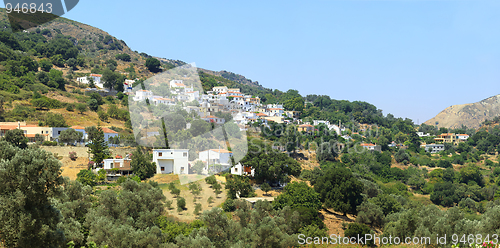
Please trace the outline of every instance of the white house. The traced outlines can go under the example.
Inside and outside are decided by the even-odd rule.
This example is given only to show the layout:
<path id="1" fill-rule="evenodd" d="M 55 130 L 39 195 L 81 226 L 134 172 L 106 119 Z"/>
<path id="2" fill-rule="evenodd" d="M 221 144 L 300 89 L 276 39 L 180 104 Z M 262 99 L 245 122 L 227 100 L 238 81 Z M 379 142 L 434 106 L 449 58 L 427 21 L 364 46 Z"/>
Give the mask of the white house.
<path id="1" fill-rule="evenodd" d="M 150 99 L 153 95 L 153 92 L 152 92 L 148 90 L 138 90 L 135 94 L 134 98 L 132 99 L 135 101 L 141 101 L 146 99 Z"/>
<path id="2" fill-rule="evenodd" d="M 444 151 L 444 144 L 428 144 L 425 146 L 425 150 L 432 153 L 437 153 L 443 151 Z"/>
<path id="3" fill-rule="evenodd" d="M 159 98 L 153 98 L 153 100 L 152 101 L 155 106 L 158 106 L 159 104 L 170 105 L 175 105 L 175 101 L 173 99 L 167 98 L 157 97 Z"/>
<path id="4" fill-rule="evenodd" d="M 102 75 L 100 74 L 90 74 L 89 76 L 83 77 L 78 77 L 77 80 L 80 83 L 84 84 L 88 84 L 90 83 L 90 79 L 92 79 L 95 86 L 97 86 L 100 88 L 104 88 L 103 83 L 104 82 L 101 82 Z"/>
<path id="5" fill-rule="evenodd" d="M 186 84 L 185 86 L 182 80 L 171 80 L 169 85 L 171 89 L 172 88 L 186 88 Z"/>
<path id="6" fill-rule="evenodd" d="M 380 153 L 381 149 L 381 146 L 379 145 L 363 143 L 361 143 L 360 146 L 365 148 L 371 151 L 379 151 Z"/>
<path id="7" fill-rule="evenodd" d="M 466 141 L 469 137 L 469 135 L 467 134 L 457 134 L 457 139 L 461 141 Z"/>
<path id="8" fill-rule="evenodd" d="M 153 160 L 156 164 L 156 168 L 157 174 L 168 174 L 172 173 L 177 174 L 189 174 L 189 170 L 188 155 L 189 149 L 153 149 Z"/>
<path id="9" fill-rule="evenodd" d="M 212 89 L 215 94 L 226 93 L 227 93 L 228 89 L 227 86 L 215 86 L 217 87 L 213 87 L 213 89 Z"/>
<path id="10" fill-rule="evenodd" d="M 420 137 L 425 137 L 430 136 L 430 133 L 425 133 L 424 135 L 424 132 L 417 132 L 417 135 Z"/>
<path id="11" fill-rule="evenodd" d="M 231 174 L 243 176 L 244 175 L 249 175 L 254 176 L 255 170 L 248 166 L 242 165 L 240 162 L 233 167 L 231 169 Z"/>
<path id="12" fill-rule="evenodd" d="M 211 116 L 211 115 L 209 116 L 204 116 L 200 118 L 203 120 L 204 120 L 209 123 L 222 124 L 226 123 L 224 118 L 220 118 L 215 116 Z"/>
<path id="13" fill-rule="evenodd" d="M 205 169 L 208 170 L 208 165 L 216 164 L 220 164 L 225 166 L 229 166 L 231 161 L 230 158 L 231 158 L 233 154 L 232 152 L 225 149 L 209 149 L 211 150 L 207 150 L 199 152 L 199 160 L 203 161 L 205 164 Z"/>

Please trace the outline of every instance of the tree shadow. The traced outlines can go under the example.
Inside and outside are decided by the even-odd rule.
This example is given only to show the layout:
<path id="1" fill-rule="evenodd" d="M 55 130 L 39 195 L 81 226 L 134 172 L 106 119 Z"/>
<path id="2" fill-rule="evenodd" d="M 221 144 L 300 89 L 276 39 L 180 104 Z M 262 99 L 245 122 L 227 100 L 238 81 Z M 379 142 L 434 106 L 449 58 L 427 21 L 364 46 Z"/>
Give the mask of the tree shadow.
<path id="1" fill-rule="evenodd" d="M 325 212 L 327 212 L 327 213 L 332 215 L 339 219 L 342 219 L 348 221 L 352 221 L 350 222 L 356 221 L 352 219 L 347 216 L 346 216 L 339 214 L 336 213 L 328 209 L 325 209 L 324 207 Z"/>

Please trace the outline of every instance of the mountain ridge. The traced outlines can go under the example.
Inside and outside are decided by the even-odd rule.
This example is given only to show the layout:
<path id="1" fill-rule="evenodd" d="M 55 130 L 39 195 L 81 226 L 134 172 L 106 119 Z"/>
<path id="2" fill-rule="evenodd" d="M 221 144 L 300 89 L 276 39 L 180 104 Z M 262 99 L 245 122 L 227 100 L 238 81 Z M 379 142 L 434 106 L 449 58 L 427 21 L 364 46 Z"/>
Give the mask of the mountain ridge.
<path id="1" fill-rule="evenodd" d="M 435 125 L 439 127 L 452 128 L 459 128 L 464 125 L 470 128 L 479 128 L 484 121 L 488 120 L 500 115 L 500 94 L 498 95 L 492 96 L 477 102 L 465 104 L 453 105 L 443 110 L 434 117 L 426 121 L 425 124 L 430 125 Z"/>

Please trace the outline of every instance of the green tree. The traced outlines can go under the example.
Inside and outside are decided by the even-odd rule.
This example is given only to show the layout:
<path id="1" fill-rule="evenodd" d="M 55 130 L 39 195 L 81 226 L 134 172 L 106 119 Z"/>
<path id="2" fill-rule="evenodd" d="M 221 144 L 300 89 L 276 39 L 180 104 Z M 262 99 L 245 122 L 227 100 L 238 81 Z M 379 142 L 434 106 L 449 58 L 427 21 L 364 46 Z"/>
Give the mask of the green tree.
<path id="1" fill-rule="evenodd" d="M 43 71 L 48 72 L 52 69 L 52 64 L 49 60 L 45 59 L 42 59 L 39 64 L 41 68 Z"/>
<path id="2" fill-rule="evenodd" d="M 24 131 L 20 129 L 14 129 L 12 130 L 8 130 L 5 134 L 2 140 L 7 142 L 16 147 L 23 149 L 27 148 L 28 138 L 27 139 L 24 135 Z"/>
<path id="3" fill-rule="evenodd" d="M 221 189 L 222 188 L 221 184 L 217 183 L 215 183 L 212 187 L 214 191 L 215 195 L 216 193 L 216 198 L 218 198 L 218 196 L 221 192 L 222 194 Z"/>
<path id="4" fill-rule="evenodd" d="M 227 177 L 226 175 L 226 180 L 225 189 L 228 190 L 228 198 L 236 199 L 237 198 L 246 197 L 250 197 L 254 195 L 254 190 L 250 183 L 249 179 L 246 177 L 235 175 L 228 175 Z"/>
<path id="5" fill-rule="evenodd" d="M 326 208 L 332 208 L 336 211 L 342 212 L 345 216 L 348 213 L 356 213 L 357 206 L 361 204 L 363 199 L 361 194 L 363 190 L 363 184 L 352 175 L 351 171 L 346 168 L 339 168 L 331 167 L 326 169 L 323 175 L 319 177 L 314 185 L 314 189 L 320 194 L 320 198 Z"/>
<path id="6" fill-rule="evenodd" d="M 61 247 L 64 243 L 64 234 L 56 227 L 61 218 L 59 212 L 54 206 L 51 200 L 52 196 L 58 193 L 59 187 L 64 182 L 61 175 L 60 162 L 50 153 L 40 149 L 19 149 L 4 141 L 0 141 L 0 186 L 0 235 L 0 239 L 5 247 Z"/>
<path id="7" fill-rule="evenodd" d="M 206 177 L 205 180 L 206 183 L 212 186 L 217 183 L 217 181 L 214 175 L 213 175 Z"/>
<path id="8" fill-rule="evenodd" d="M 107 143 L 104 138 L 104 133 L 100 125 L 97 127 L 97 131 L 95 135 L 91 141 L 88 146 L 90 148 L 88 152 L 92 154 L 92 161 L 93 161 L 98 164 L 101 164 L 103 160 L 107 158 L 110 154 L 109 149 Z"/>
<path id="9" fill-rule="evenodd" d="M 195 182 L 193 182 L 189 184 L 189 189 L 194 196 L 193 201 L 196 201 L 196 197 L 198 197 L 202 190 L 201 186 L 197 183 Z"/>
<path id="10" fill-rule="evenodd" d="M 108 114 L 106 112 L 102 111 L 98 111 L 97 114 L 98 112 L 98 116 L 100 120 L 104 122 L 108 122 Z"/>
<path id="11" fill-rule="evenodd" d="M 147 154 L 144 154 L 141 147 L 137 147 L 136 151 L 132 153 L 132 155 L 131 168 L 134 174 L 138 176 L 142 180 L 144 180 L 148 178 L 153 177 L 156 172 L 156 165 L 150 161 L 147 157 Z"/>
<path id="12" fill-rule="evenodd" d="M 363 224 L 359 223 L 350 223 L 344 233 L 344 236 L 356 239 L 356 242 L 360 242 L 362 240 L 357 240 L 360 236 L 364 238 L 366 234 L 371 234 L 371 229 L 367 226 Z M 366 245 L 371 246 L 373 245 L 373 240 L 369 240 L 371 241 L 366 241 Z"/>
<path id="13" fill-rule="evenodd" d="M 35 133 L 35 142 L 40 144 L 41 142 L 45 141 L 45 137 L 42 135 L 37 133 L 36 135 Z"/>
<path id="14" fill-rule="evenodd" d="M 62 131 L 61 132 L 58 138 L 59 142 L 69 144 L 71 143 L 72 144 L 76 142 L 82 141 L 83 135 L 83 133 L 70 128 L 67 129 Z"/>
<path id="15" fill-rule="evenodd" d="M 273 202 L 273 207 L 277 209 L 281 209 L 286 206 L 290 206 L 292 208 L 305 207 L 317 210 L 321 209 L 321 203 L 319 194 L 312 188 L 308 186 L 305 182 L 292 182 L 294 183 L 287 184 L 284 189 L 284 192 L 277 196 Z"/>
<path id="16" fill-rule="evenodd" d="M 116 87 L 119 78 L 119 74 L 118 76 L 117 73 L 114 72 L 109 69 L 107 69 L 103 72 L 102 76 L 102 80 L 104 83 L 104 87 L 109 88 L 110 90 Z"/>
<path id="17" fill-rule="evenodd" d="M 146 59 L 145 65 L 148 69 L 150 71 L 154 73 L 159 72 L 161 70 L 160 67 L 161 64 L 160 61 L 154 58 L 150 58 Z"/>
<path id="18" fill-rule="evenodd" d="M 195 208 L 193 214 L 197 216 L 198 214 L 199 216 L 201 209 L 202 211 L 202 207 L 201 203 L 197 203 L 196 205 L 195 203 Z"/>
<path id="19" fill-rule="evenodd" d="M 176 197 L 179 197 L 181 191 L 180 190 L 180 189 L 174 187 L 174 188 L 170 190 L 170 193 Z"/>
<path id="20" fill-rule="evenodd" d="M 76 106 L 76 109 L 80 112 L 78 113 L 82 114 L 87 111 L 87 107 L 86 105 L 82 103 L 78 103 Z"/>
<path id="21" fill-rule="evenodd" d="M 77 60 L 74 58 L 70 58 L 66 61 L 66 65 L 74 70 L 78 69 L 77 68 Z"/>
<path id="22" fill-rule="evenodd" d="M 80 171 L 77 175 L 77 179 L 75 180 L 81 183 L 81 184 L 91 186 L 95 186 L 96 184 L 97 177 L 96 176 L 91 170 L 80 170 Z"/>
<path id="23" fill-rule="evenodd" d="M 178 212 L 180 212 L 185 209 L 186 203 L 185 199 L 183 197 L 179 197 L 178 196 L 177 201 Z"/>
<path id="24" fill-rule="evenodd" d="M 64 120 L 64 117 L 60 114 L 55 114 L 48 112 L 45 116 L 45 122 L 44 120 L 45 125 L 49 126 L 50 127 L 67 127 L 68 125 L 67 123 L 66 125 L 66 120 Z"/>
<path id="25" fill-rule="evenodd" d="M 470 182 L 474 182 L 481 187 L 484 186 L 484 179 L 480 171 L 479 167 L 475 166 L 468 166 L 461 169 L 460 170 L 460 182 L 463 183 L 469 184 Z"/>
<path id="26" fill-rule="evenodd" d="M 164 236 L 155 222 L 165 211 L 165 197 L 160 188 L 150 183 L 138 183 L 135 181 L 127 178 L 121 185 L 121 191 L 109 190 L 104 190 L 99 194 L 97 206 L 89 209 L 89 213 L 86 216 L 84 225 L 88 231 L 88 235 L 87 242 L 94 242 L 100 247 L 105 246 L 122 248 L 131 247 L 160 247 Z M 115 238 L 126 234 L 127 239 L 119 239 Z"/>
<path id="27" fill-rule="evenodd" d="M 125 54 L 119 54 L 115 55 L 115 58 L 123 61 L 130 62 L 131 60 L 131 59 L 130 55 L 123 53 Z"/>
<path id="28" fill-rule="evenodd" d="M 260 186 L 262 187 L 260 187 L 262 191 L 264 191 L 266 195 L 267 195 L 270 190 L 272 189 L 270 185 L 266 182 L 265 182 Z"/>
<path id="29" fill-rule="evenodd" d="M 97 100 L 93 99 L 89 99 L 86 103 L 89 109 L 92 111 L 96 112 L 98 110 L 99 106 Z"/>
<path id="30" fill-rule="evenodd" d="M 367 224 L 374 227 L 382 227 L 383 220 L 384 218 L 384 214 L 381 208 L 377 205 L 369 201 L 364 201 L 362 204 L 357 207 L 358 214 L 356 218 L 356 222 L 360 223 Z"/>
<path id="31" fill-rule="evenodd" d="M 191 168 L 195 173 L 200 175 L 202 173 L 204 166 L 203 162 L 201 160 L 197 160 Z"/>

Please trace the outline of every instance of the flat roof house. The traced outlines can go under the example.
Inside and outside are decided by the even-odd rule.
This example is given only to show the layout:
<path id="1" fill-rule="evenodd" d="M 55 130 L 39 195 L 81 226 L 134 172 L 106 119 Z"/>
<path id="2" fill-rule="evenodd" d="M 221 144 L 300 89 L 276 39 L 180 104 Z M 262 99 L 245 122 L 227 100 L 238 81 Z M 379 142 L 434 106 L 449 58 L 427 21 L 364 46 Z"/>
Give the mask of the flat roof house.
<path id="1" fill-rule="evenodd" d="M 188 155 L 189 149 L 153 149 L 153 160 L 156 164 L 156 168 L 157 174 L 171 174 L 169 173 L 178 174 L 189 174 L 189 170 Z"/>
<path id="2" fill-rule="evenodd" d="M 443 151 L 444 151 L 444 144 L 428 144 L 425 146 L 425 150 L 432 153 L 437 153 Z"/>

